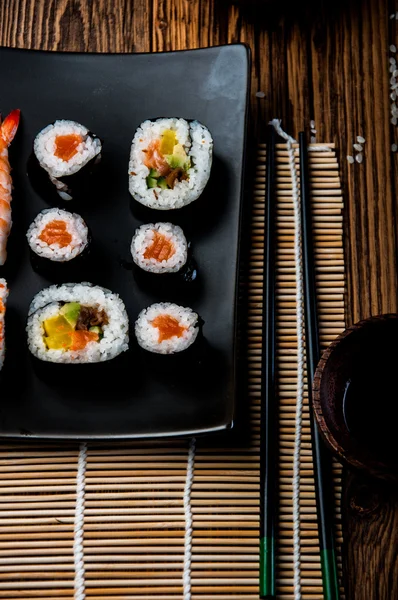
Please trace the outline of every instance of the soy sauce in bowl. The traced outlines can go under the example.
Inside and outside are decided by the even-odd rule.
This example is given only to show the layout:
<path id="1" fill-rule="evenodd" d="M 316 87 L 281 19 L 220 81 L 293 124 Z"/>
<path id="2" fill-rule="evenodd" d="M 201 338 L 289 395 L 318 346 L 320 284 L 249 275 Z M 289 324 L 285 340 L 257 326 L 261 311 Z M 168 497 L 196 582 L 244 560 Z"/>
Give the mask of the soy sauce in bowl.
<path id="1" fill-rule="evenodd" d="M 313 384 L 313 406 L 315 417 L 325 441 L 338 458 L 352 467 L 363 470 L 372 475 L 394 482 L 398 482 L 398 449 L 397 445 L 398 431 L 398 313 L 374 316 L 359 322 L 342 332 L 324 353 L 317 367 Z"/>
<path id="2" fill-rule="evenodd" d="M 347 382 L 344 395 L 343 404 L 344 416 L 347 428 L 351 435 L 373 455 L 382 460 L 391 460 L 394 456 L 398 458 L 397 436 L 398 426 L 398 351 L 392 347 L 382 348 L 378 346 L 369 350 L 369 356 L 363 360 L 360 368 L 355 369 L 351 377 Z"/>

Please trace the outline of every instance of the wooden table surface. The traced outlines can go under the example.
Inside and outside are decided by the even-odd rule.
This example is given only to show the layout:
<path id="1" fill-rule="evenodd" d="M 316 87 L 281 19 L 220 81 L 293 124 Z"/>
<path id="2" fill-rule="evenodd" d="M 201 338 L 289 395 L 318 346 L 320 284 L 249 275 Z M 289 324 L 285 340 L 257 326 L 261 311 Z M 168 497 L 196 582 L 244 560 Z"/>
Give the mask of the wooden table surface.
<path id="1" fill-rule="evenodd" d="M 318 141 L 335 141 L 339 155 L 345 196 L 345 244 L 347 279 L 347 322 L 351 323 L 373 314 L 398 311 L 397 269 L 397 183 L 395 173 L 398 157 L 391 149 L 391 145 L 398 142 L 398 130 L 390 122 L 390 45 L 397 43 L 397 21 L 389 18 L 398 8 L 393 0 L 319 0 L 313 8 L 310 2 L 265 1 L 267 15 L 262 17 L 252 6 L 251 0 L 242 0 L 239 6 L 226 0 L 2 0 L 0 4 L 0 44 L 12 47 L 58 50 L 106 52 L 149 52 L 201 47 L 240 41 L 249 44 L 252 50 L 252 113 L 256 125 L 275 117 L 281 118 L 285 129 L 294 136 L 315 119 Z M 393 600 L 398 598 L 398 494 L 349 474 L 345 493 L 346 543 L 348 599 Z M 348 165 L 345 155 L 354 153 L 352 146 L 359 134 L 366 139 L 363 164 Z M 264 98 L 255 97 L 258 91 L 264 91 Z"/>

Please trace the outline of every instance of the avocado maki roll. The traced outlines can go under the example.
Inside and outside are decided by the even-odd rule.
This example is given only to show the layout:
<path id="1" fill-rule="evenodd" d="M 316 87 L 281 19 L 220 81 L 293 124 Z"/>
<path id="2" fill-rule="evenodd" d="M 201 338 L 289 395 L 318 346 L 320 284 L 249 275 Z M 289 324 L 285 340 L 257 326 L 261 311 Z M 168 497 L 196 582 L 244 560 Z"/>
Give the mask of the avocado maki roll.
<path id="1" fill-rule="evenodd" d="M 39 360 L 57 363 L 96 363 L 111 360 L 128 349 L 128 318 L 124 304 L 118 295 L 104 288 L 87 283 L 65 284 L 44 289 L 36 295 L 30 306 L 27 326 L 28 344 L 30 352 Z"/>
<path id="2" fill-rule="evenodd" d="M 65 201 L 69 201 L 84 193 L 84 185 L 88 176 L 92 173 L 94 167 L 99 163 L 101 158 L 102 144 L 101 140 L 84 126 L 76 122 L 68 120 L 58 120 L 41 130 L 34 140 L 33 152 L 29 164 L 29 173 L 34 184 L 40 194 L 44 196 L 50 195 L 59 197 Z"/>
<path id="3" fill-rule="evenodd" d="M 135 335 L 140 346 L 147 351 L 159 354 L 174 354 L 188 349 L 196 340 L 199 332 L 200 322 L 199 315 L 190 308 L 176 305 L 176 304 L 163 302 L 154 304 L 141 311 L 135 323 Z"/>
<path id="4" fill-rule="evenodd" d="M 137 229 L 133 237 L 131 245 L 131 253 L 135 264 L 145 271 L 156 274 L 171 273 L 178 273 L 187 262 L 188 251 L 188 247 L 186 239 L 182 229 L 178 226 L 168 223 L 144 224 Z"/>
<path id="5" fill-rule="evenodd" d="M 132 142 L 129 167 L 129 190 L 135 200 L 148 207 L 161 210 L 177 209 L 188 205 L 200 196 L 209 179 L 212 161 L 213 139 L 208 129 L 197 121 L 187 121 L 181 118 L 162 118 L 154 121 L 148 120 L 142 123 L 136 132 Z"/>

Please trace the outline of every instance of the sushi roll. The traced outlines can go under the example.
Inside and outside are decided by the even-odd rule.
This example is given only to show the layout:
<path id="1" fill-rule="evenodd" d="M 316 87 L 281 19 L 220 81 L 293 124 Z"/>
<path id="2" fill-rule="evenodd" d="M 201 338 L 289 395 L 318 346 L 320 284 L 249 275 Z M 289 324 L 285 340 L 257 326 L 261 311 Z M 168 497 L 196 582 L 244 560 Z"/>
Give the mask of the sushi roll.
<path id="1" fill-rule="evenodd" d="M 60 263 L 69 262 L 82 254 L 87 249 L 89 242 L 89 234 L 87 225 L 80 215 L 68 212 L 61 209 L 56 208 L 52 209 L 47 209 L 40 212 L 30 226 L 27 232 L 27 238 L 30 248 L 38 257 Z"/>
<path id="2" fill-rule="evenodd" d="M 208 129 L 197 121 L 187 121 L 181 118 L 162 118 L 154 121 L 148 120 L 142 123 L 135 133 L 132 143 L 129 166 L 129 190 L 134 199 L 148 207 L 161 210 L 178 209 L 191 203 L 200 196 L 209 179 L 212 161 L 213 143 L 212 137 Z"/>
<path id="3" fill-rule="evenodd" d="M 135 323 L 135 334 L 139 345 L 147 351 L 159 354 L 173 354 L 186 350 L 194 343 L 198 336 L 200 323 L 198 314 L 190 308 L 182 307 L 172 303 L 156 303 L 141 311 Z"/>
<path id="4" fill-rule="evenodd" d="M 30 305 L 27 326 L 28 347 L 33 356 L 42 361 L 57 363 L 95 363 L 109 361 L 128 349 L 128 318 L 124 304 L 118 295 L 104 288 L 87 283 L 73 284 L 48 287 L 37 294 Z"/>
<path id="5" fill-rule="evenodd" d="M 8 292 L 7 283 L 5 279 L 0 279 L 0 372 L 3 366 L 5 355 L 5 320 L 6 304 L 8 296 Z"/>
<path id="6" fill-rule="evenodd" d="M 84 126 L 76 122 L 68 120 L 58 120 L 41 130 L 34 140 L 33 154 L 31 161 L 30 175 L 37 184 L 42 195 L 55 191 L 62 200 L 67 201 L 74 199 L 84 191 L 84 184 L 87 176 L 91 174 L 94 167 L 101 159 L 102 144 L 101 140 Z"/>
<path id="7" fill-rule="evenodd" d="M 177 273 L 187 263 L 188 249 L 187 241 L 181 227 L 168 223 L 157 223 L 155 224 L 146 224 L 137 229 L 133 237 L 131 245 L 131 253 L 135 264 L 145 271 L 156 274 L 171 273 Z"/>

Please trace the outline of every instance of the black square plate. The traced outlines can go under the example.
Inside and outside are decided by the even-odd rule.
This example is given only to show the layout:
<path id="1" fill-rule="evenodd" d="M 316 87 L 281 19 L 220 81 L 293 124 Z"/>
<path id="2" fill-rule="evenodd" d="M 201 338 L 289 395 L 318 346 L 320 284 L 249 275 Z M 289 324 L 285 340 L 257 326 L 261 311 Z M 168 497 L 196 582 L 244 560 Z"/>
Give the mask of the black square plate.
<path id="1" fill-rule="evenodd" d="M 229 45 L 205 49 L 157 54 L 106 55 L 61 53 L 0 49 L 2 72 L 0 107 L 3 116 L 14 108 L 20 108 L 22 116 L 20 128 L 10 150 L 15 190 L 12 205 L 14 223 L 9 241 L 7 262 L 0 272 L 9 281 L 10 293 L 6 319 L 7 354 L 1 382 L 0 436 L 28 436 L 44 438 L 130 438 L 201 433 L 225 429 L 233 425 L 236 373 L 236 305 L 249 77 L 249 50 L 243 45 Z M 126 305 L 130 321 L 130 349 L 122 362 L 93 368 L 77 365 L 46 374 L 46 368 L 36 369 L 27 349 L 25 327 L 29 303 L 38 291 L 53 283 L 32 269 L 25 233 L 36 214 L 49 206 L 34 190 L 26 172 L 34 137 L 46 125 L 60 118 L 75 120 L 85 125 L 104 140 L 103 158 L 98 184 L 87 199 L 78 206 L 60 204 L 81 214 L 91 228 L 96 262 L 86 279 L 119 293 Z M 153 212 L 132 201 L 128 191 L 128 165 L 130 145 L 135 129 L 143 120 L 162 116 L 173 116 L 199 120 L 208 127 L 214 137 L 214 158 L 211 179 L 202 197 L 181 211 Z M 143 223 L 166 220 L 181 225 L 190 241 L 198 267 L 197 282 L 180 288 L 141 280 L 131 269 L 130 242 L 135 228 Z M 141 308 L 158 301 L 171 301 L 194 308 L 204 320 L 204 343 L 193 357 L 155 357 L 138 349 L 134 334 L 134 322 Z"/>

